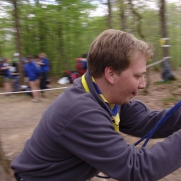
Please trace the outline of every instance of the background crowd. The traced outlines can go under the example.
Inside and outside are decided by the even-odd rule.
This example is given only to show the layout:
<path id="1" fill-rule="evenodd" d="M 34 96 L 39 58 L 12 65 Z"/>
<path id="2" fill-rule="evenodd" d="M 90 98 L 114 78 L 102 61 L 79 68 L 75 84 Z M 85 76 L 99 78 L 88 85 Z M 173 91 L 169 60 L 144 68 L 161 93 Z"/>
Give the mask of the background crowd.
<path id="1" fill-rule="evenodd" d="M 22 59 L 23 63 L 24 81 L 25 85 L 26 84 L 25 88 L 26 87 L 33 91 L 32 92 L 31 95 L 33 99 L 32 100 L 33 102 L 37 102 L 41 101 L 41 98 L 43 94 L 43 91 L 39 91 L 41 90 L 49 88 L 50 84 L 49 83 L 48 73 L 50 69 L 49 62 L 49 61 L 46 54 L 44 53 L 40 53 L 39 55 L 35 56 L 28 55 L 27 57 Z M 12 60 L 12 62 L 9 58 L 5 58 L 1 61 L 0 68 L 0 72 L 1 76 L 3 76 L 4 87 L 4 91 L 6 92 L 5 96 L 9 96 L 13 93 L 11 92 L 16 92 L 22 89 L 22 86 L 20 85 L 19 76 L 19 55 L 18 53 L 14 53 Z"/>

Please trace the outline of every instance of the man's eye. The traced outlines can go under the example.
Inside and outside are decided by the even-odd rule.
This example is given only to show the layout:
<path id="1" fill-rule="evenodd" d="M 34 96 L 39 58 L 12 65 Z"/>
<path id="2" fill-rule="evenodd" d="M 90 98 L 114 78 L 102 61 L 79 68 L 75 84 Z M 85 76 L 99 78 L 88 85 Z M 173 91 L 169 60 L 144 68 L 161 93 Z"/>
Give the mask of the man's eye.
<path id="1" fill-rule="evenodd" d="M 138 79 L 142 77 L 142 75 L 136 75 L 135 77 Z"/>
<path id="2" fill-rule="evenodd" d="M 135 76 L 137 80 L 138 79 L 144 78 L 145 74 L 141 75 L 137 75 Z"/>

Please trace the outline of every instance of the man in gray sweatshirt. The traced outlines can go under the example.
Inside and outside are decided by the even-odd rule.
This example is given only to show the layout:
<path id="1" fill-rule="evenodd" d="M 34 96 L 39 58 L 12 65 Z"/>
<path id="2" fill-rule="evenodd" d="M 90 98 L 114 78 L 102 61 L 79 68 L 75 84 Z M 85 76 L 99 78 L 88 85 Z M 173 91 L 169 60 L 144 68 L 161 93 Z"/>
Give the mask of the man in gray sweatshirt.
<path id="1" fill-rule="evenodd" d="M 134 145 L 128 145 L 119 131 L 135 136 L 141 137 L 151 130 L 154 126 L 165 114 L 167 110 L 159 111 L 150 111 L 143 103 L 131 99 L 137 94 L 139 90 L 145 88 L 145 83 L 144 76 L 146 72 L 146 63 L 152 56 L 152 49 L 148 44 L 123 31 L 109 29 L 100 34 L 92 43 L 88 55 L 88 70 L 82 77 L 75 80 L 72 86 L 66 89 L 49 107 L 44 113 L 39 123 L 35 129 L 30 139 L 28 139 L 21 153 L 15 158 L 11 164 L 11 168 L 15 171 L 15 176 L 17 180 L 32 181 L 85 181 L 95 176 L 100 172 L 104 173 L 108 176 L 117 180 L 124 181 L 156 181 L 178 169 L 181 165 L 181 130 L 181 119 L 180 110 L 176 111 L 167 121 L 167 122 L 158 129 L 152 137 L 157 138 L 168 137 L 162 142 L 160 142 L 149 148 L 142 148 L 138 150 Z"/>

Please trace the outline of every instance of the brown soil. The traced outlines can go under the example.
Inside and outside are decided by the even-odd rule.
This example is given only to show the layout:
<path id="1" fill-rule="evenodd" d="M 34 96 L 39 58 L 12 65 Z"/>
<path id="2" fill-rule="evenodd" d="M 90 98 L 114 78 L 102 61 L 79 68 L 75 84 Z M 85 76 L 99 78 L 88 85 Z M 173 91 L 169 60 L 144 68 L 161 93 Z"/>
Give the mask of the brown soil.
<path id="1" fill-rule="evenodd" d="M 8 159 L 12 160 L 22 149 L 26 140 L 31 136 L 33 130 L 40 120 L 41 116 L 44 111 L 58 95 L 64 91 L 64 88 L 45 92 L 45 96 L 41 102 L 37 103 L 31 102 L 31 98 L 24 93 L 22 94 L 14 94 L 10 96 L 0 95 L 0 133 L 2 145 L 3 150 Z M 164 108 L 168 108 L 172 106 L 179 100 L 181 93 L 181 87 L 180 82 L 181 78 L 180 70 L 175 71 L 178 81 L 173 81 L 167 84 L 155 84 L 155 82 L 160 81 L 160 73 L 150 72 L 151 84 L 146 95 L 144 91 L 140 91 L 136 98 L 144 102 L 151 109 L 155 109 L 159 110 Z M 180 169 L 161 180 L 164 181 L 171 180 L 176 181 L 181 179 L 181 169 Z M 0 181 L 14 180 L 11 176 L 7 178 L 5 173 L 0 165 Z M 128 143 L 134 143 L 139 139 L 125 135 L 124 136 Z M 148 147 L 156 143 L 157 141 L 161 141 L 162 139 L 149 141 Z M 53 83 L 51 87 L 65 87 L 70 85 L 63 86 Z M 102 179 L 95 178 L 91 181 L 101 181 L 106 180 Z M 0 88 L 0 92 L 3 92 L 2 88 Z"/>

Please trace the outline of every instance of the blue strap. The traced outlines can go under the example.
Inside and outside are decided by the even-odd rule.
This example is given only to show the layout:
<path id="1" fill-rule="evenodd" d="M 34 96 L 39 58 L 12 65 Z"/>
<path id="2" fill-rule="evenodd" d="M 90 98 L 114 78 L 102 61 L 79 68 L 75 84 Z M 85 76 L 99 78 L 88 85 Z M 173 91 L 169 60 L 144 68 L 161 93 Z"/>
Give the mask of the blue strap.
<path id="1" fill-rule="evenodd" d="M 134 144 L 136 146 L 145 139 L 146 139 L 143 145 L 141 146 L 144 147 L 145 147 L 148 142 L 152 136 L 159 126 L 163 124 L 176 110 L 179 110 L 177 109 L 181 106 L 181 102 L 180 100 L 177 104 L 167 111 L 165 115 L 161 118 L 150 132 L 149 132 Z"/>
<path id="2" fill-rule="evenodd" d="M 109 109 L 111 109 L 113 117 L 114 116 L 116 116 L 118 112 L 119 111 L 118 106 L 119 105 L 115 104 L 112 110 L 109 105 Z M 100 90 L 95 82 L 93 82 L 94 88 L 95 88 L 97 93 L 100 94 L 102 94 Z"/>

